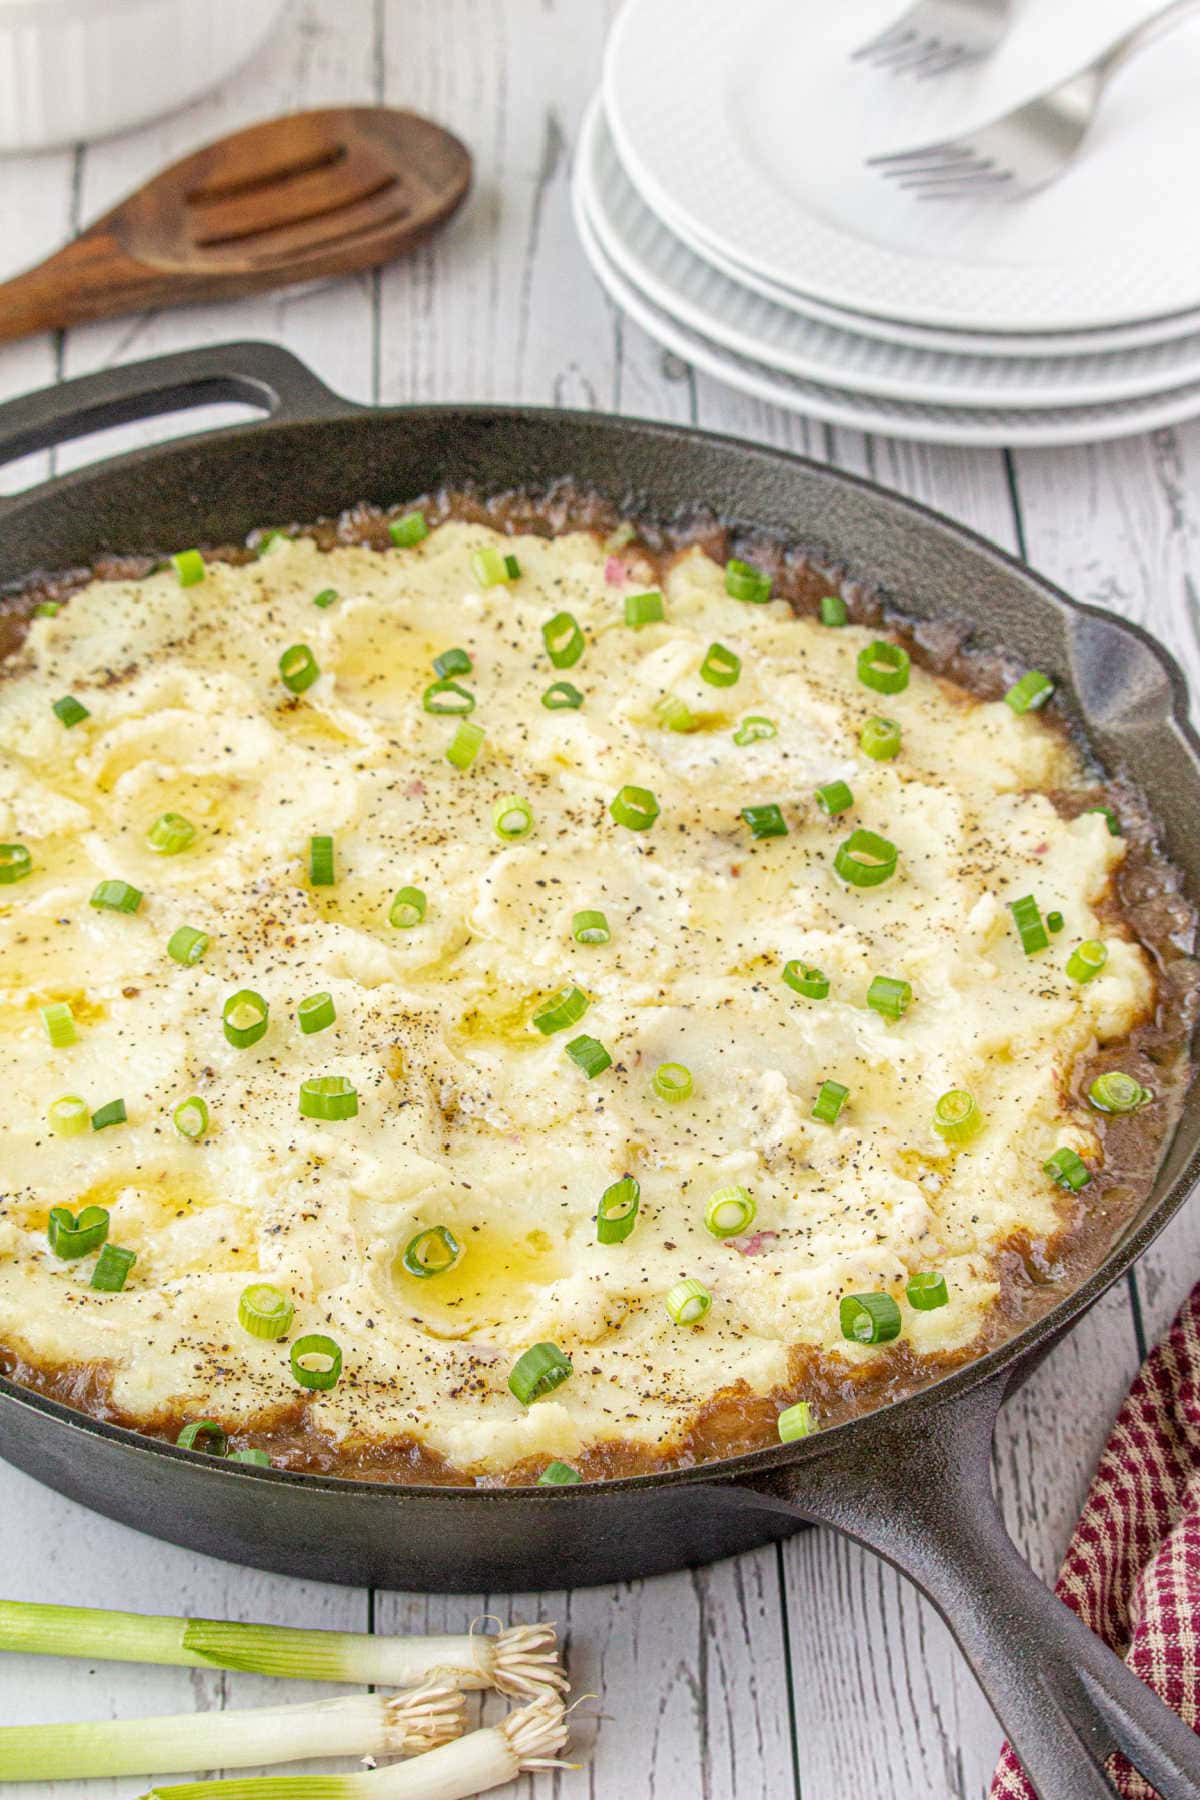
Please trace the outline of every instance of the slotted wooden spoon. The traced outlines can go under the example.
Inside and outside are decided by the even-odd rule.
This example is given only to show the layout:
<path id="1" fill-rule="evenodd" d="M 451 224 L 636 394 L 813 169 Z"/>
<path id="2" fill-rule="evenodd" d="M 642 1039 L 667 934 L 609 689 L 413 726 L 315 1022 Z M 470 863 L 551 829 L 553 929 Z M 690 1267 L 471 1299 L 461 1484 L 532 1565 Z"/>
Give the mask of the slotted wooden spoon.
<path id="1" fill-rule="evenodd" d="M 450 217 L 469 191 L 472 164 L 467 148 L 443 128 L 412 113 L 380 108 L 337 108 L 296 114 L 250 127 L 209 145 L 162 172 L 44 263 L 0 286 L 0 343 L 93 319 L 188 302 L 224 298 L 362 269 L 391 260 L 423 239 Z"/>

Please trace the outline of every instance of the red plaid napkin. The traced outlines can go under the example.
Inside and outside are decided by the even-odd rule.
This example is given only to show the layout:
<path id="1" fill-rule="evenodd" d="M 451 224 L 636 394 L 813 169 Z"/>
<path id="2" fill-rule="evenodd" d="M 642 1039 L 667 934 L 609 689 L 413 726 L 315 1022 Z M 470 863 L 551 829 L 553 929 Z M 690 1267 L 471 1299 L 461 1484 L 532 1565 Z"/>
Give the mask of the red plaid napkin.
<path id="1" fill-rule="evenodd" d="M 1134 1382 L 1103 1453 L 1056 1585 L 1056 1593 L 1150 1686 L 1195 1730 L 1200 1731 L 1200 1284 L 1185 1303 L 1166 1338 L 1155 1348 Z M 1035 1800 L 1034 1792 L 1007 1743 L 991 1786 L 990 1800 Z M 1125 1800 L 1153 1800 L 1154 1791 L 1120 1755 L 1112 1759 L 1111 1774 Z"/>

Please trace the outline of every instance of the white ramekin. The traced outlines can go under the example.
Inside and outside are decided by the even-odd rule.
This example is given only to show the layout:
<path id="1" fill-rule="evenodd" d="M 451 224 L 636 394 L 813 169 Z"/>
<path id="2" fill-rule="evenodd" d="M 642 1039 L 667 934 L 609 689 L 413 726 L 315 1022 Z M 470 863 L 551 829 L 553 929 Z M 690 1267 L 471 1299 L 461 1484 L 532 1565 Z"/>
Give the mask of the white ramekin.
<path id="1" fill-rule="evenodd" d="M 287 0 L 0 0 L 0 152 L 36 150 L 111 135 L 184 105 L 218 83 L 258 47 Z"/>

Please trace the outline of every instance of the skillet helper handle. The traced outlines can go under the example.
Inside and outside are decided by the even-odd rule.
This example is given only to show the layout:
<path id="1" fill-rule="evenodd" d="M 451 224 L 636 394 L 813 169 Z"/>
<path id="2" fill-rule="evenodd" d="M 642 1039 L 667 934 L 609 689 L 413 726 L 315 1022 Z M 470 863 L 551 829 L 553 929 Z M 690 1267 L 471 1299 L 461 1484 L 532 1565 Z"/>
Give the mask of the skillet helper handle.
<path id="1" fill-rule="evenodd" d="M 347 414 L 356 408 L 324 385 L 298 358 L 270 343 L 249 341 L 199 348 L 106 369 L 0 404 L 0 465 L 101 430 L 191 408 L 223 402 L 241 402 L 262 408 L 271 418 L 304 420 Z"/>
<path id="2" fill-rule="evenodd" d="M 897 1409 L 897 1417 L 873 1419 L 867 1460 L 861 1439 L 741 1482 L 774 1508 L 832 1526 L 887 1559 L 922 1590 L 945 1618 L 997 1715 L 1041 1800 L 1114 1800 L 1116 1790 L 1103 1770 L 1108 1755 L 1119 1749 L 1165 1800 L 1195 1800 L 1200 1793 L 1200 1738 L 1034 1574 L 1009 1537 L 994 1497 L 990 1470 L 993 1427 L 1003 1392 L 1003 1377 L 949 1402 Z"/>

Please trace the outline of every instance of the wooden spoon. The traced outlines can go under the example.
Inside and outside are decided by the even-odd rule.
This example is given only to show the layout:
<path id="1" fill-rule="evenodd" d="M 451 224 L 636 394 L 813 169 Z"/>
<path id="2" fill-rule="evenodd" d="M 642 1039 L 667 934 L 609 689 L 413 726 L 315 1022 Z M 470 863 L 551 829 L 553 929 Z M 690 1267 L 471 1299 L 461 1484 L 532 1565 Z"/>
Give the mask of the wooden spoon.
<path id="1" fill-rule="evenodd" d="M 453 215 L 469 189 L 472 164 L 467 148 L 446 130 L 415 114 L 383 108 L 335 108 L 297 114 L 253 126 L 211 144 L 159 174 L 50 259 L 0 287 L 0 342 L 103 317 L 187 302 L 225 298 L 375 266 L 411 248 Z"/>

